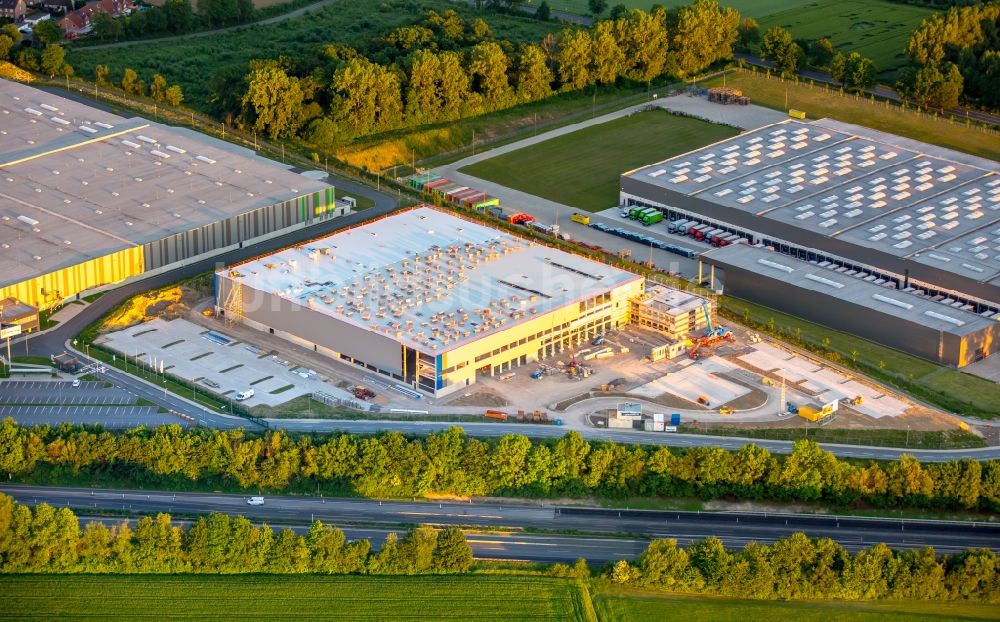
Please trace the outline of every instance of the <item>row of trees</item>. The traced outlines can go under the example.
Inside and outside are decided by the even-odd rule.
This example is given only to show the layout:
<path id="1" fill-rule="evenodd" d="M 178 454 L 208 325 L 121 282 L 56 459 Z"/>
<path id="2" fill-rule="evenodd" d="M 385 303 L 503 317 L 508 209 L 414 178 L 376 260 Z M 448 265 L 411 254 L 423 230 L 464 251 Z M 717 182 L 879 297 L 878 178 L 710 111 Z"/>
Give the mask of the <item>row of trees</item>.
<path id="1" fill-rule="evenodd" d="M 406 55 L 389 64 L 380 64 L 350 48 L 329 46 L 323 51 L 330 62 L 325 71 L 310 64 L 283 59 L 251 62 L 250 72 L 237 84 L 225 79 L 216 91 L 215 101 L 238 105 L 239 118 L 244 125 L 273 137 L 298 135 L 321 148 L 365 134 L 408 126 L 454 120 L 549 97 L 558 91 L 577 91 L 597 84 L 612 84 L 622 79 L 646 84 L 663 75 L 684 76 L 698 72 L 717 61 L 731 58 L 740 16 L 734 9 L 721 9 L 715 0 L 698 0 L 695 4 L 667 12 L 661 7 L 649 12 L 633 9 L 618 19 L 598 21 L 590 29 L 568 28 L 538 44 L 513 45 L 509 42 L 492 40 L 487 25 L 478 20 L 466 25 L 453 11 L 426 16 L 425 24 L 398 29 L 387 35 L 388 47 Z"/>
<path id="2" fill-rule="evenodd" d="M 132 68 L 125 68 L 120 81 L 115 82 L 110 79 L 110 69 L 105 65 L 96 65 L 95 70 L 95 80 L 98 85 L 107 88 L 115 88 L 119 89 L 127 94 L 139 96 L 148 96 L 156 102 L 176 106 L 180 105 L 183 100 L 183 92 L 181 86 L 177 84 L 169 85 L 164 77 L 159 74 L 154 74 L 147 88 L 146 82 Z"/>
<path id="3" fill-rule="evenodd" d="M 561 438 L 533 442 L 524 436 L 512 435 L 489 441 L 466 437 L 458 427 L 417 439 L 394 433 L 372 436 L 337 435 L 292 437 L 281 431 L 271 431 L 261 437 L 251 437 L 242 430 L 182 430 L 178 425 L 118 432 L 74 426 L 24 428 L 9 419 L 0 423 L 0 472 L 35 481 L 109 482 L 146 487 L 227 487 L 359 495 L 377 498 L 424 496 L 430 494 L 537 496 L 685 496 L 818 501 L 845 504 L 861 503 L 877 506 L 1000 510 L 1000 461 L 979 462 L 967 459 L 926 465 L 907 455 L 895 462 L 859 464 L 839 459 L 808 440 L 799 440 L 788 456 L 773 455 L 763 448 L 750 444 L 733 453 L 714 446 L 684 449 L 619 445 L 611 442 L 588 442 L 574 431 Z"/>
<path id="4" fill-rule="evenodd" d="M 465 572 L 472 566 L 472 553 L 461 530 L 456 527 L 439 530 L 425 526 L 413 528 L 400 537 L 391 532 L 378 552 L 373 552 L 369 540 L 347 541 L 341 530 L 316 520 L 303 536 L 288 528 L 275 532 L 267 524 L 256 526 L 245 517 L 214 514 L 199 518 L 187 527 L 173 523 L 169 514 L 144 517 L 132 523 L 125 520 L 108 526 L 104 521 L 92 521 L 82 528 L 73 510 L 41 504 L 34 508 L 14 502 L 10 497 L 0 494 L 0 573 L 257 573 L 388 574 L 448 573 Z"/>
<path id="5" fill-rule="evenodd" d="M 251 22 L 256 12 L 252 0 L 197 0 L 198 14 L 194 11 L 191 0 L 166 0 L 161 6 L 150 6 L 140 11 L 135 11 L 131 15 L 115 19 L 105 14 L 96 14 L 93 19 L 92 37 L 99 41 L 112 41 L 132 39 L 155 35 L 182 34 L 198 30 L 217 28 Z"/>
<path id="6" fill-rule="evenodd" d="M 668 589 L 672 591 L 717 594 L 742 598 L 764 599 L 923 600 L 978 600 L 992 602 L 1000 601 L 1000 561 L 991 549 L 968 550 L 954 555 L 937 556 L 932 547 L 896 552 L 881 543 L 852 555 L 831 538 L 811 539 L 800 532 L 769 545 L 751 542 L 740 552 L 729 552 L 718 538 L 712 537 L 681 549 L 673 539 L 654 540 L 634 564 L 623 560 L 613 565 L 604 576 L 616 583 Z"/>
<path id="7" fill-rule="evenodd" d="M 795 40 L 789 31 L 781 27 L 772 27 L 763 37 L 759 50 L 761 58 L 771 61 L 777 70 L 788 77 L 794 75 L 807 63 L 816 68 L 829 70 L 835 81 L 844 86 L 860 90 L 868 89 L 876 83 L 877 70 L 873 61 L 856 52 L 849 53 L 835 52 L 831 41 L 827 38 L 821 38 L 813 41 Z M 746 19 L 741 28 L 741 38 L 749 42 L 755 38 L 756 23 L 748 24 Z"/>
<path id="8" fill-rule="evenodd" d="M 924 21 L 911 36 L 905 49 L 912 63 L 898 73 L 897 89 L 923 105 L 941 109 L 953 108 L 962 100 L 993 110 L 1000 108 L 1000 5 L 993 3 L 951 9 L 946 13 L 936 13 Z"/>
<path id="9" fill-rule="evenodd" d="M 201 517 L 186 527 L 173 523 L 168 513 L 109 525 L 102 521 L 92 521 L 82 528 L 73 510 L 41 504 L 32 509 L 0 494 L 0 573 L 245 573 L 402 574 L 466 572 L 473 564 L 473 555 L 460 527 L 439 530 L 426 526 L 412 528 L 401 538 L 390 532 L 379 551 L 373 553 L 369 540 L 348 542 L 340 529 L 315 521 L 303 536 L 288 528 L 275 533 L 267 524 L 256 526 L 246 518 L 217 514 Z M 936 600 L 970 599 L 994 602 L 1000 599 L 1000 562 L 990 549 L 969 550 L 952 556 L 937 556 L 931 547 L 897 553 L 882 543 L 852 555 L 833 539 L 813 539 L 798 533 L 769 545 L 750 542 L 742 551 L 730 552 L 716 536 L 680 548 L 675 540 L 653 540 L 634 563 L 623 560 L 609 566 L 604 576 L 614 583 L 757 599 Z M 582 558 L 572 567 L 558 563 L 549 569 L 554 576 L 589 578 L 592 573 Z"/>
<path id="10" fill-rule="evenodd" d="M 34 71 L 42 71 L 51 77 L 70 77 L 74 75 L 74 70 L 65 60 L 65 49 L 57 43 L 61 38 L 61 30 L 55 25 L 60 37 L 53 39 L 49 39 L 40 28 L 43 24 L 49 24 L 53 20 L 47 20 L 40 23 L 36 28 L 36 40 L 42 48 L 41 54 L 35 48 L 21 46 L 22 35 L 14 24 L 7 24 L 0 28 L 0 61 L 10 59 L 23 69 Z"/>

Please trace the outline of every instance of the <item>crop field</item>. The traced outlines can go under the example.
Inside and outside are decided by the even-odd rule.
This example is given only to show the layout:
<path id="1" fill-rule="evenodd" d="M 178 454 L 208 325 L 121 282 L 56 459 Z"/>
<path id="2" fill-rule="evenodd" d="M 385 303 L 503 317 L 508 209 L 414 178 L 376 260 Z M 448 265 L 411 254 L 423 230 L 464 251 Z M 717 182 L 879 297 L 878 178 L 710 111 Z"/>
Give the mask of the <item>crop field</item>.
<path id="1" fill-rule="evenodd" d="M 613 595 L 601 594 L 593 599 L 600 622 L 645 622 L 655 620 L 668 620 L 672 622 L 730 622 L 738 620 L 793 620 L 797 622 L 928 622 L 996 620 L 996 607 L 977 603 L 857 603 L 832 601 L 812 601 L 802 602 L 735 600 L 715 598 L 630 593 Z"/>
<path id="2" fill-rule="evenodd" d="M 602 210 L 617 204 L 620 174 L 631 169 L 667 158 L 735 135 L 739 132 L 731 127 L 671 114 L 662 110 L 653 110 L 595 125 L 464 167 L 463 172 L 570 206 L 590 211 Z"/>
<path id="3" fill-rule="evenodd" d="M 878 0 L 820 0 L 804 5 L 795 6 L 759 19 L 762 34 L 775 25 L 789 30 L 795 38 L 811 40 L 826 37 L 830 39 L 837 50 L 845 52 L 856 51 L 873 60 L 879 72 L 893 71 L 905 62 L 904 50 L 909 36 L 923 20 L 934 13 L 931 9 Z"/>
<path id="4" fill-rule="evenodd" d="M 984 130 L 975 126 L 909 110 L 902 110 L 897 106 L 872 101 L 852 95 L 840 95 L 836 89 L 791 82 L 766 77 L 762 74 L 735 72 L 725 76 L 726 85 L 742 89 L 750 98 L 752 103 L 784 111 L 786 92 L 788 107 L 805 111 L 810 119 L 817 119 L 827 117 L 878 129 L 882 131 L 993 159 L 1000 159 L 1000 139 L 997 132 Z M 720 77 L 705 82 L 702 86 L 721 86 L 724 80 Z"/>
<path id="5" fill-rule="evenodd" d="M 767 15 L 795 7 L 809 4 L 812 0 L 720 0 L 719 5 L 733 7 L 740 11 L 741 15 L 753 17 L 759 19 Z M 609 7 L 620 3 L 630 8 L 640 8 L 648 11 L 655 3 L 661 5 L 668 9 L 693 3 L 693 0 L 665 0 L 658 2 L 654 0 L 624 0 L 620 2 L 616 0 L 609 3 Z M 588 0 L 549 0 L 550 7 L 555 11 L 560 11 L 582 15 L 589 15 Z"/>
<path id="6" fill-rule="evenodd" d="M 540 577 L 471 575 L 407 577 L 371 577 L 296 575 L 242 576 L 191 575 L 169 576 L 141 575 L 32 575 L 0 577 L 0 619 L 47 620 L 56 618 L 98 620 L 102 622 L 156 620 L 335 620 L 346 622 L 357 620 L 401 621 L 444 620 L 487 622 L 527 621 L 532 622 L 585 620 L 590 598 L 571 581 Z"/>
<path id="7" fill-rule="evenodd" d="M 154 73 L 160 73 L 171 83 L 181 84 L 187 106 L 204 110 L 209 91 L 209 81 L 219 70 L 233 66 L 245 67 L 250 60 L 276 58 L 280 55 L 295 56 L 314 49 L 318 55 L 325 44 L 342 44 L 364 48 L 397 27 L 418 22 L 426 10 L 454 8 L 466 19 L 472 19 L 479 14 L 469 8 L 441 0 L 384 0 L 376 4 L 365 0 L 338 0 L 333 3 L 297 17 L 271 24 L 255 25 L 211 36 L 184 38 L 170 41 L 140 42 L 124 47 L 69 49 L 66 59 L 80 75 L 93 80 L 95 65 L 102 64 L 109 67 L 111 81 L 119 81 L 126 66 L 136 70 L 141 78 L 149 82 Z M 487 20 L 496 38 L 517 42 L 542 40 L 546 33 L 560 29 L 558 23 L 546 24 L 528 17 L 490 14 Z"/>

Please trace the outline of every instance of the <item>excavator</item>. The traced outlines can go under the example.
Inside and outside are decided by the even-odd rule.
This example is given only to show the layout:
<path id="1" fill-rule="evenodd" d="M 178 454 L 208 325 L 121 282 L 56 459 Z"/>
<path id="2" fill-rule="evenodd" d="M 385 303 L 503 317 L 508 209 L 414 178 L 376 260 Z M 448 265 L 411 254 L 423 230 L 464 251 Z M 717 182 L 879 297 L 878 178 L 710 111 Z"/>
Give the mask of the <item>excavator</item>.
<path id="1" fill-rule="evenodd" d="M 702 356 L 701 351 L 702 347 L 708 347 L 722 340 L 734 341 L 735 337 L 733 333 L 730 329 L 720 326 L 713 326 L 707 302 L 702 303 L 702 310 L 705 316 L 708 330 L 704 335 L 696 340 L 693 347 L 689 352 L 689 359 L 696 360 Z"/>

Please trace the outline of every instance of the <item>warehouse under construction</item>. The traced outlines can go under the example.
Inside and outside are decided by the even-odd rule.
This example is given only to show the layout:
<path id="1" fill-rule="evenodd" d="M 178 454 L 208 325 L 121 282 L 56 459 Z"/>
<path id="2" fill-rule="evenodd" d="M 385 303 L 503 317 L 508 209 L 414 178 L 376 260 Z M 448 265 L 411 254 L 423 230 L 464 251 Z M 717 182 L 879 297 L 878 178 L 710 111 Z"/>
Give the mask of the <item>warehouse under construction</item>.
<path id="1" fill-rule="evenodd" d="M 421 206 L 216 272 L 216 303 L 219 316 L 283 337 L 307 348 L 393 378 L 429 394 L 443 396 L 474 383 L 478 375 L 496 375 L 568 350 L 629 321 L 630 301 L 644 295 L 643 277 L 510 234 L 429 206 Z"/>
<path id="2" fill-rule="evenodd" d="M 0 299 L 10 298 L 35 308 L 47 308 L 90 290 L 182 264 L 342 214 L 350 207 L 337 199 L 330 184 L 294 172 L 287 166 L 259 157 L 252 151 L 184 129 L 170 127 L 139 118 L 126 118 L 22 84 L 0 78 Z"/>

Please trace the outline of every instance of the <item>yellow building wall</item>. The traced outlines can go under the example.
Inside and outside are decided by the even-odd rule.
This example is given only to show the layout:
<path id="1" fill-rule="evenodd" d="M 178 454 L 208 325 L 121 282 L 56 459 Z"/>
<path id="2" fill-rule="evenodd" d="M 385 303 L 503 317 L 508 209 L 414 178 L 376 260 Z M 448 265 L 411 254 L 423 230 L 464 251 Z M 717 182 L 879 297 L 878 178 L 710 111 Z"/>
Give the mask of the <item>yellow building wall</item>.
<path id="1" fill-rule="evenodd" d="M 476 357 L 529 336 L 568 322 L 572 323 L 579 320 L 582 325 L 605 314 L 596 313 L 580 320 L 579 300 L 569 305 L 532 318 L 508 329 L 483 337 L 456 349 L 443 354 L 442 366 L 445 370 L 465 362 L 467 366 L 442 375 L 446 381 L 444 391 L 453 386 L 464 386 L 467 378 L 470 384 L 474 383 L 478 368 L 497 366 L 525 355 L 529 362 L 536 361 L 542 342 L 551 335 L 547 335 L 526 342 L 477 362 Z M 641 295 L 644 290 L 644 281 L 640 278 L 625 285 L 612 290 L 609 306 L 612 324 L 625 325 L 629 319 L 631 298 Z M 572 326 L 567 331 L 574 330 Z"/>
<path id="2" fill-rule="evenodd" d="M 135 246 L 55 271 L 12 285 L 0 288 L 0 298 L 13 297 L 25 303 L 44 309 L 54 305 L 81 292 L 103 285 L 112 284 L 143 273 L 144 269 L 144 254 L 142 246 Z"/>

